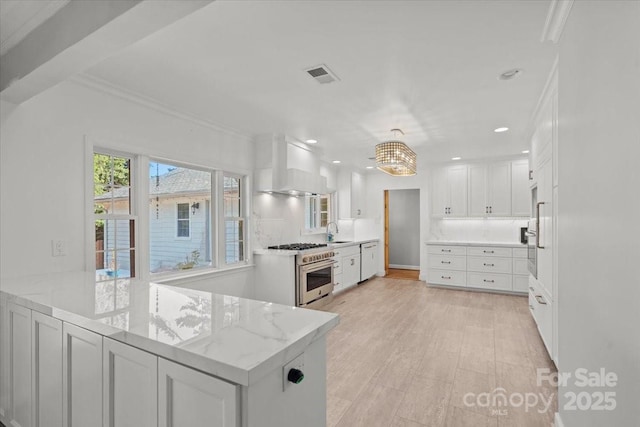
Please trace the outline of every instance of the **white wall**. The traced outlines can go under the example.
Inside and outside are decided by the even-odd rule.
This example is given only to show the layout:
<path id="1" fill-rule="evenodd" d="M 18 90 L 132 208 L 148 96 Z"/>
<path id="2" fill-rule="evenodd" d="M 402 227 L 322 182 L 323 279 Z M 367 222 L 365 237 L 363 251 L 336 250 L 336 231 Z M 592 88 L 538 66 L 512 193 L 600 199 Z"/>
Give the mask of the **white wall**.
<path id="1" fill-rule="evenodd" d="M 420 263 L 420 237 L 418 231 L 420 227 L 420 191 L 415 189 L 410 189 L 406 190 L 393 190 L 389 191 L 389 263 L 394 266 L 419 267 Z"/>
<path id="2" fill-rule="evenodd" d="M 121 148 L 133 147 L 153 155 L 199 165 L 250 173 L 253 168 L 252 144 L 249 139 L 202 123 L 183 119 L 116 96 L 70 82 L 65 82 L 18 106 L 2 102 L 0 118 L 0 200 L 2 212 L 0 223 L 1 246 L 0 261 L 1 268 L 0 277 L 7 278 L 30 274 L 79 270 L 84 269 L 85 255 L 84 145 L 86 136 L 94 142 L 116 144 Z M 51 239 L 65 239 L 68 247 L 68 255 L 64 257 L 51 257 Z M 243 286 L 236 294 L 243 296 L 252 296 L 251 287 Z M 212 291 L 218 286 L 225 287 L 224 279 L 209 281 Z M 239 282 L 245 283 L 252 272 L 244 272 Z"/>
<path id="3" fill-rule="evenodd" d="M 640 309 L 640 246 L 637 241 L 640 234 L 640 44 L 640 1 L 575 1 L 560 41 L 559 65 L 558 214 L 559 370 L 573 374 L 578 367 L 597 372 L 601 367 L 617 374 L 619 380 L 616 388 L 578 388 L 571 379 L 567 387 L 560 387 L 560 413 L 565 427 L 625 426 L 638 425 L 640 418 Z M 589 393 L 607 391 L 616 392 L 617 407 L 614 411 L 566 410 L 564 393 L 585 391 Z"/>

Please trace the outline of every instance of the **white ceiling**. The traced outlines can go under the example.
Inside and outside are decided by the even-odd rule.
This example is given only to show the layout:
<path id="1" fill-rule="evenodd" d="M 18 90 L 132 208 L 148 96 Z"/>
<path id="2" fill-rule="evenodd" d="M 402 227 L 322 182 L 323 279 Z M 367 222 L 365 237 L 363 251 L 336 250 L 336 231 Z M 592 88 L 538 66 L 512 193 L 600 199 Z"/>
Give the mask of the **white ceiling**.
<path id="1" fill-rule="evenodd" d="M 0 0 L 0 55 L 3 55 L 10 49 L 18 43 L 32 31 L 52 16 L 59 10 L 67 4 L 70 0 Z"/>
<path id="2" fill-rule="evenodd" d="M 528 146 L 527 127 L 556 53 L 554 44 L 539 42 L 549 3 L 541 0 L 485 1 L 217 1 L 91 68 L 87 73 L 175 108 L 248 134 L 282 132 L 299 139 L 317 138 L 327 160 L 337 159 L 362 167 L 369 164 L 375 144 L 389 138 L 391 128 L 402 128 L 405 141 L 420 154 L 419 161 L 445 161 L 451 157 L 476 158 L 517 154 Z M 323 63 L 339 76 L 341 81 L 321 86 L 302 70 Z M 522 76 L 512 81 L 498 81 L 497 75 L 516 66 L 525 70 Z M 509 126 L 510 132 L 495 134 L 494 127 Z"/>

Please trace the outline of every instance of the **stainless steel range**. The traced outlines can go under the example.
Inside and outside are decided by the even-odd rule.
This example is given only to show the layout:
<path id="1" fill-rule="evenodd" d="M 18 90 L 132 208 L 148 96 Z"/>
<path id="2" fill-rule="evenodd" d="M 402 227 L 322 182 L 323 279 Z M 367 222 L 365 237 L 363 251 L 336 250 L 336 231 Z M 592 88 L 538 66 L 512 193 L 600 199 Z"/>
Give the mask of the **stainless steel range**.
<path id="1" fill-rule="evenodd" d="M 296 305 L 300 306 L 315 305 L 320 305 L 322 299 L 332 294 L 334 283 L 334 254 L 333 250 L 329 249 L 326 244 L 300 243 L 272 246 L 267 249 L 288 250 L 294 250 L 299 252 L 295 257 L 295 261 Z"/>

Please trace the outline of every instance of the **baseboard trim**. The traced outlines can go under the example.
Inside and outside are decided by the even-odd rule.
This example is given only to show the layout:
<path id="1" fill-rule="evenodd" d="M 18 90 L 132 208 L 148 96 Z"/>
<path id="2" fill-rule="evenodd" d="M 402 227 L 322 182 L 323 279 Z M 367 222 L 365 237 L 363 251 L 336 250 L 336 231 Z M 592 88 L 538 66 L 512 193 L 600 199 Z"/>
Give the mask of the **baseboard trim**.
<path id="1" fill-rule="evenodd" d="M 560 415 L 559 412 L 556 412 L 554 418 L 554 427 L 564 427 L 564 423 L 563 423 Z"/>
<path id="2" fill-rule="evenodd" d="M 420 270 L 420 266 L 405 265 L 393 264 L 389 264 L 389 268 L 397 269 L 414 270 Z"/>

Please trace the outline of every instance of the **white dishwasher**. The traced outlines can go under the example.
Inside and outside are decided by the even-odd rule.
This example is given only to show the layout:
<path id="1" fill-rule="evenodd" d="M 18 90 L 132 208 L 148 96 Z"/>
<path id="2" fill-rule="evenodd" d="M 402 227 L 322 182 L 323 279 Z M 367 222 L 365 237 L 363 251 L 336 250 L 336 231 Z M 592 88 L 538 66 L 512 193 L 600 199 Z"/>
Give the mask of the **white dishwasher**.
<path id="1" fill-rule="evenodd" d="M 369 242 L 361 244 L 361 268 L 360 281 L 366 280 L 373 276 L 377 274 L 377 266 L 378 242 Z"/>

